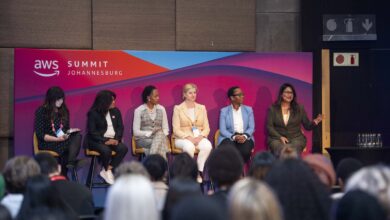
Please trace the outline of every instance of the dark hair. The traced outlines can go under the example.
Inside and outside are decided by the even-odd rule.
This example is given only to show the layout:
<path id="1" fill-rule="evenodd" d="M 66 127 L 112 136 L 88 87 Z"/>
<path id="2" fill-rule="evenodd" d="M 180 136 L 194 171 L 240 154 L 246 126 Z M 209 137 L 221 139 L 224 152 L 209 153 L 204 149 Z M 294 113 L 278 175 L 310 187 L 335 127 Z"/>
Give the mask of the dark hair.
<path id="1" fill-rule="evenodd" d="M 0 219 L 3 220 L 12 220 L 12 218 L 11 214 L 8 209 L 9 208 L 7 208 L 2 204 L 0 204 Z"/>
<path id="2" fill-rule="evenodd" d="M 273 188 L 283 208 L 285 220 L 310 220 L 314 219 L 319 220 L 328 220 L 329 218 L 331 204 L 330 193 L 324 184 L 322 184 L 316 175 L 306 163 L 301 160 L 290 158 L 276 162 L 272 167 L 265 178 L 266 183 Z M 301 208 L 305 206 L 305 210 Z"/>
<path id="3" fill-rule="evenodd" d="M 167 169 L 167 164 L 166 160 L 160 155 L 158 154 L 154 154 L 146 157 L 143 161 L 143 165 L 146 169 L 150 175 L 152 179 L 152 181 L 158 181 L 162 179 Z"/>
<path id="4" fill-rule="evenodd" d="M 16 156 L 16 157 L 9 159 L 6 163 L 3 173 L 6 184 L 6 188 L 9 193 L 24 193 L 26 184 L 28 178 L 39 174 L 40 170 L 39 166 L 35 160 L 26 156 Z"/>
<path id="5" fill-rule="evenodd" d="M 230 97 L 234 95 L 234 91 L 239 88 L 241 87 L 236 86 L 232 86 L 234 87 L 229 88 L 227 94 L 227 96 L 230 100 Z"/>
<path id="6" fill-rule="evenodd" d="M 101 90 L 103 91 L 99 91 L 90 110 L 94 110 L 104 115 L 106 115 L 109 109 L 109 108 L 113 101 L 114 100 L 116 99 L 116 94 L 113 92 L 109 90 Z"/>
<path id="7" fill-rule="evenodd" d="M 151 95 L 154 90 L 157 89 L 156 87 L 152 85 L 149 85 L 145 87 L 142 93 L 142 97 L 141 95 L 143 103 L 147 103 L 148 99 L 147 97 Z"/>
<path id="8" fill-rule="evenodd" d="M 198 169 L 197 164 L 193 158 L 187 153 L 183 152 L 175 157 L 170 167 L 170 172 L 171 178 L 181 177 L 185 178 L 189 178 L 193 180 L 196 180 L 198 173 Z"/>
<path id="9" fill-rule="evenodd" d="M 172 213 L 172 220 L 180 220 L 184 219 L 189 220 L 200 220 L 198 219 L 207 220 L 221 220 L 228 219 L 227 216 L 226 210 L 223 209 L 221 205 L 220 205 L 214 200 L 210 197 L 202 196 L 194 196 L 185 198 L 176 205 Z"/>
<path id="10" fill-rule="evenodd" d="M 336 176 L 342 180 L 345 185 L 348 179 L 353 173 L 357 171 L 363 167 L 363 164 L 358 160 L 354 158 L 343 158 L 338 164 L 336 170 Z"/>
<path id="11" fill-rule="evenodd" d="M 65 103 L 65 94 L 63 90 L 59 87 L 55 86 L 49 88 L 46 93 L 45 100 L 43 106 L 45 108 L 46 112 L 46 116 L 49 121 L 53 119 L 54 119 L 56 113 L 54 110 L 56 101 L 62 98 L 63 99 L 63 103 L 59 109 L 58 107 L 58 112 L 59 116 L 64 122 L 65 125 L 68 122 L 69 118 L 69 111 Z"/>
<path id="12" fill-rule="evenodd" d="M 376 198 L 370 194 L 366 192 L 358 190 L 354 190 L 356 191 L 351 191 L 346 193 L 337 204 L 336 215 L 336 220 L 383 220 L 387 219 L 385 211 Z"/>
<path id="13" fill-rule="evenodd" d="M 243 165 L 243 160 L 240 154 L 237 149 L 228 145 L 224 146 L 222 144 L 211 153 L 208 159 L 208 166 L 209 170 L 208 170 L 210 178 L 219 186 L 230 186 L 239 179 L 242 173 Z"/>
<path id="14" fill-rule="evenodd" d="M 250 176 L 256 179 L 263 180 L 265 177 L 267 173 L 272 166 L 276 159 L 274 155 L 271 153 L 267 151 L 259 153 L 257 153 L 254 157 L 251 163 L 249 171 L 249 176 Z"/>
<path id="15" fill-rule="evenodd" d="M 41 170 L 41 174 L 46 175 L 48 175 L 57 171 L 58 171 L 58 163 L 56 159 L 50 154 L 45 152 L 43 152 L 36 154 L 34 157 L 35 161 L 39 164 Z"/>
<path id="16" fill-rule="evenodd" d="M 202 195 L 201 193 L 201 189 L 198 183 L 191 179 L 187 178 L 176 178 L 171 181 L 170 184 L 166 197 L 163 212 L 162 211 L 163 220 L 166 220 L 171 219 L 171 214 L 174 208 L 179 202 L 185 198 L 194 196 L 198 195 Z"/>
<path id="17" fill-rule="evenodd" d="M 288 83 L 283 83 L 285 84 L 282 84 L 279 90 L 278 98 L 274 104 L 280 107 L 282 102 L 282 95 L 285 89 L 289 87 L 292 89 L 293 94 L 293 98 L 291 104 L 292 114 L 295 114 L 298 109 L 298 107 L 297 96 L 296 91 L 293 85 Z"/>
<path id="18" fill-rule="evenodd" d="M 67 206 L 61 199 L 55 189 L 51 184 L 50 179 L 46 176 L 42 175 L 38 175 L 32 177 L 28 179 L 26 189 L 21 207 L 18 215 L 18 219 L 29 219 L 30 212 L 38 208 L 57 209 L 68 211 L 72 211 Z"/>

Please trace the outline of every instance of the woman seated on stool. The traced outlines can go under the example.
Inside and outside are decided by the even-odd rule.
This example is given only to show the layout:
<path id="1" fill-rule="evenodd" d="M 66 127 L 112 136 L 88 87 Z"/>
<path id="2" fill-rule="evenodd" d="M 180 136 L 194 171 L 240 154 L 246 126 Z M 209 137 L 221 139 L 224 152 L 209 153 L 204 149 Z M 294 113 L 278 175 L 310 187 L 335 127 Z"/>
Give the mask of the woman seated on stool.
<path id="1" fill-rule="evenodd" d="M 38 141 L 38 146 L 40 150 L 47 150 L 54 151 L 60 155 L 61 163 L 62 175 L 67 176 L 67 167 L 74 167 L 76 164 L 76 159 L 81 147 L 81 136 L 79 133 L 80 129 L 76 128 L 70 128 L 70 115 L 67 107 L 65 103 L 65 95 L 63 90 L 59 87 L 52 87 L 47 90 L 45 101 L 42 106 L 37 109 L 35 113 L 35 119 L 34 128 Z"/>
<path id="2" fill-rule="evenodd" d="M 173 128 L 173 132 L 175 139 L 175 146 L 182 149 L 192 157 L 194 156 L 195 148 L 199 148 L 199 153 L 197 158 L 198 168 L 201 177 L 204 167 L 204 165 L 210 153 L 212 146 L 210 142 L 207 138 L 210 131 L 206 108 L 202 105 L 195 102 L 197 94 L 197 85 L 190 83 L 183 86 L 183 97 L 184 101 L 180 105 L 176 105 L 174 109 L 172 121 Z"/>
<path id="3" fill-rule="evenodd" d="M 88 113 L 87 126 L 87 142 L 86 148 L 99 152 L 103 166 L 100 175 L 107 183 L 112 184 L 114 183 L 114 177 L 112 171 L 112 169 L 118 166 L 125 156 L 128 150 L 126 146 L 121 141 L 124 127 L 120 110 L 115 107 L 116 94 L 108 90 L 103 90 L 98 93 L 92 106 Z M 116 151 L 116 155 L 112 156 L 112 151 Z"/>
<path id="4" fill-rule="evenodd" d="M 297 103 L 297 96 L 294 88 L 291 84 L 285 83 L 280 87 L 278 99 L 268 110 L 267 119 L 267 125 L 268 137 L 267 143 L 272 153 L 278 158 L 283 148 L 288 147 L 296 151 L 300 155 L 303 151 L 306 145 L 306 139 L 301 129 L 301 124 L 307 130 L 311 130 L 322 121 L 322 115 L 320 114 L 312 121 L 309 120 L 303 106 Z"/>
<path id="5" fill-rule="evenodd" d="M 244 95 L 242 91 L 239 87 L 236 86 L 229 89 L 227 95 L 230 100 L 231 105 L 225 107 L 221 109 L 219 123 L 220 135 L 218 139 L 218 144 L 223 144 L 222 146 L 230 145 L 237 149 L 240 153 L 245 163 L 250 160 L 251 153 L 254 146 L 253 135 L 255 126 L 254 119 L 253 111 L 251 107 L 241 104 L 243 103 Z"/>
<path id="6" fill-rule="evenodd" d="M 133 128 L 133 135 L 134 135 L 137 147 L 143 147 L 146 155 L 153 154 L 158 154 L 166 159 L 166 152 L 168 152 L 167 137 L 169 130 L 167 117 L 165 109 L 163 106 L 159 105 L 159 94 L 157 89 L 154 85 L 149 85 L 144 88 L 142 95 L 142 101 L 145 103 L 135 109 L 134 113 Z"/>

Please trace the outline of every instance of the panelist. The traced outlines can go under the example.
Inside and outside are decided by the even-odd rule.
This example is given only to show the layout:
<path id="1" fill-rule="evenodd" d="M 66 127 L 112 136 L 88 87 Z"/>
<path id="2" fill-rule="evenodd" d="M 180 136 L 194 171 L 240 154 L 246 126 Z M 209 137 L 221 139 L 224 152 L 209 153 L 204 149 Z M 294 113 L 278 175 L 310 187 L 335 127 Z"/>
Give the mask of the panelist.
<path id="1" fill-rule="evenodd" d="M 120 164 L 128 151 L 127 146 L 122 143 L 122 138 L 124 129 L 121 112 L 115 105 L 116 95 L 114 92 L 107 90 L 103 90 L 98 93 L 93 104 L 88 113 L 87 124 L 87 142 L 85 148 L 99 152 L 103 167 L 100 173 L 100 175 L 107 183 L 112 184 L 114 183 L 114 177 L 112 171 L 115 168 Z M 117 153 L 112 157 L 112 151 Z"/>
<path id="2" fill-rule="evenodd" d="M 267 115 L 267 128 L 268 134 L 267 143 L 269 148 L 274 155 L 278 157 L 283 148 L 289 147 L 296 151 L 299 155 L 302 153 L 306 145 L 306 138 L 302 132 L 301 125 L 307 130 L 311 130 L 322 121 L 322 115 L 320 114 L 312 121 L 309 120 L 303 106 L 297 102 L 297 95 L 293 85 L 286 83 L 280 87 L 278 97 L 275 103 L 269 107 Z"/>
<path id="3" fill-rule="evenodd" d="M 153 154 L 158 154 L 166 159 L 166 153 L 168 152 L 167 137 L 169 130 L 167 116 L 165 108 L 159 104 L 159 93 L 156 87 L 151 85 L 145 87 L 142 93 L 142 100 L 144 104 L 135 109 L 134 113 L 133 128 L 133 135 L 134 135 L 137 147 L 143 147 L 146 155 Z"/>
<path id="4" fill-rule="evenodd" d="M 243 91 L 238 86 L 234 86 L 228 90 L 227 95 L 229 99 L 231 104 L 221 109 L 219 123 L 220 135 L 218 139 L 219 145 L 223 146 L 230 145 L 236 148 L 240 153 L 244 161 L 245 162 L 249 161 L 251 154 L 252 150 L 254 147 L 253 135 L 255 127 L 253 109 L 249 106 L 243 105 L 244 95 Z"/>

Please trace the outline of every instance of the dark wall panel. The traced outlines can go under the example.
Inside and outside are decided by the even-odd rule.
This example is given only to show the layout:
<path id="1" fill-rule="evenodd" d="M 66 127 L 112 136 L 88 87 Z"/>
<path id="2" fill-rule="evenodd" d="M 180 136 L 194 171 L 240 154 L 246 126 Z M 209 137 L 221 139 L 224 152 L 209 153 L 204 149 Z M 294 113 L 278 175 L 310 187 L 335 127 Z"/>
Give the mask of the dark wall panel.
<path id="1" fill-rule="evenodd" d="M 121 49 L 144 50 L 175 50 L 175 0 L 121 0 L 115 1 L 93 0 L 93 49 Z"/>
<path id="2" fill-rule="evenodd" d="M 183 0 L 176 0 L 176 50 L 200 50 L 223 51 L 254 51 L 256 46 L 255 37 L 256 32 L 255 21 L 255 0 L 199 0 L 195 1 Z"/>
<path id="3" fill-rule="evenodd" d="M 91 0 L 59 0 L 55 1 L 49 0 L 0 0 L 0 47 L 6 47 L 10 48 L 15 47 L 50 48 L 91 48 Z"/>
<path id="4" fill-rule="evenodd" d="M 4 138 L 13 137 L 13 108 L 14 86 L 14 70 L 13 72 L 14 64 L 14 49 L 4 48 L 0 48 L 0 129 L 0 138 Z"/>

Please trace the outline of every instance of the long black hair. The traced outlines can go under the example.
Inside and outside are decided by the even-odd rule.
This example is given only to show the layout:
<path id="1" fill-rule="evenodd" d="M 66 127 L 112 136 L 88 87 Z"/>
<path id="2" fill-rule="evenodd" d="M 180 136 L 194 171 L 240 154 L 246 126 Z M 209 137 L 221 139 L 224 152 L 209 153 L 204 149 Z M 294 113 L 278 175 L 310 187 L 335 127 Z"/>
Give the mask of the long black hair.
<path id="1" fill-rule="evenodd" d="M 116 94 L 113 92 L 109 90 L 101 90 L 103 91 L 99 91 L 90 110 L 94 110 L 104 115 L 106 115 L 109 109 L 109 108 L 113 101 L 114 100 L 116 99 Z"/>
<path id="2" fill-rule="evenodd" d="M 53 86 L 55 87 L 52 87 L 47 90 L 45 100 L 43 106 L 46 110 L 46 117 L 50 120 L 54 120 L 55 114 L 56 114 L 55 107 L 56 109 L 55 102 L 60 99 L 63 99 L 63 102 L 60 108 L 57 108 L 58 110 L 59 117 L 64 121 L 64 125 L 69 119 L 69 111 L 65 103 L 65 95 L 64 90 L 57 86 Z"/>
<path id="3" fill-rule="evenodd" d="M 283 99 L 282 98 L 283 93 L 286 88 L 290 87 L 293 93 L 293 98 L 290 105 L 292 114 L 295 114 L 297 112 L 298 108 L 297 95 L 295 89 L 293 85 L 288 83 L 283 83 L 285 84 L 282 84 L 279 90 L 278 97 L 275 103 L 273 104 L 275 105 L 279 107 L 280 107 Z"/>
<path id="4" fill-rule="evenodd" d="M 156 87 L 152 85 L 149 85 L 145 87 L 142 93 L 142 99 L 143 103 L 147 103 L 148 102 L 148 98 L 156 88 Z"/>

